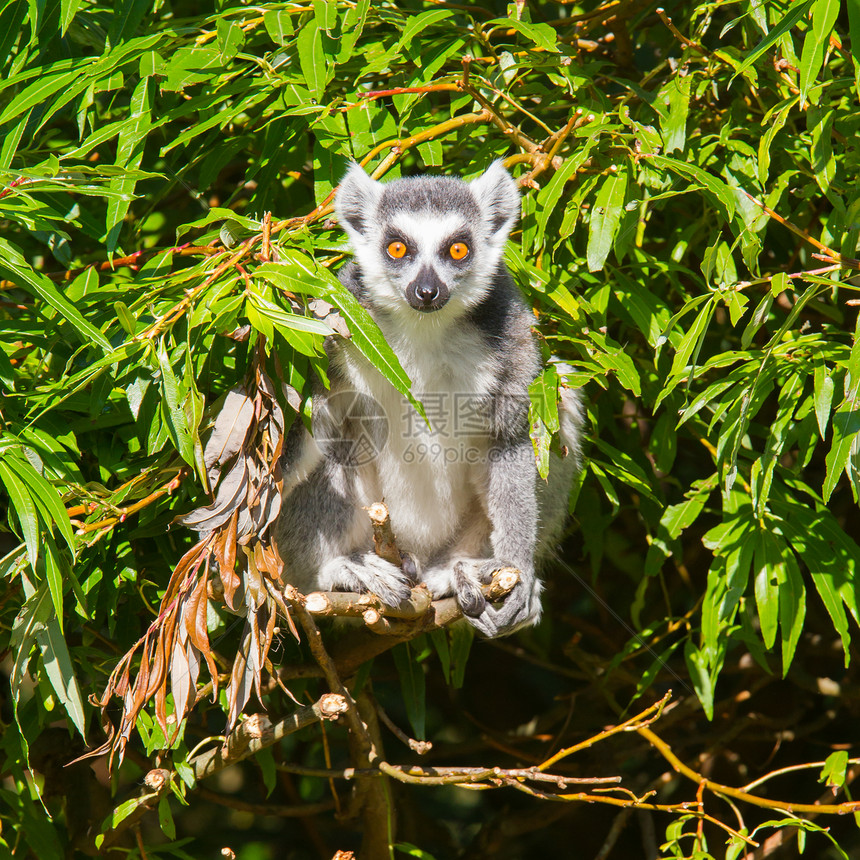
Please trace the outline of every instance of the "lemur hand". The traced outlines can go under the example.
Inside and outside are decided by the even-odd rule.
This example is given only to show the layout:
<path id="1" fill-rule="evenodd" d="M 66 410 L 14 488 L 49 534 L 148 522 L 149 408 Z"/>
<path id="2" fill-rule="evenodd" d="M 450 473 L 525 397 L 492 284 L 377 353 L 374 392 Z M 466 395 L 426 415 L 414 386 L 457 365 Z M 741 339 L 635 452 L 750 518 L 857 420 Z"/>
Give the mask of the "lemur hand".
<path id="1" fill-rule="evenodd" d="M 520 627 L 536 623 L 540 617 L 542 584 L 531 568 L 525 568 L 497 558 L 481 562 L 457 562 L 454 566 L 456 594 L 457 600 L 467 620 L 481 633 L 489 638 L 510 634 Z M 504 568 L 517 568 L 520 572 L 520 580 L 505 598 L 503 603 L 497 606 L 488 603 L 480 588 L 480 584 L 490 582 L 494 572 Z"/>

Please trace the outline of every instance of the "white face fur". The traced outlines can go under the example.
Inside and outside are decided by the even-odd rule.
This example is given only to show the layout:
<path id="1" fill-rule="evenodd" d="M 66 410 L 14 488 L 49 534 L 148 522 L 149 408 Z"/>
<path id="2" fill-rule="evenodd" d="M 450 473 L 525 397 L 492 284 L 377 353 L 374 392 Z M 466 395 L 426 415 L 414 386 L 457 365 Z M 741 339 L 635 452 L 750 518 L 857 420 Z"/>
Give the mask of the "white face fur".
<path id="1" fill-rule="evenodd" d="M 439 322 L 455 319 L 464 311 L 480 303 L 491 287 L 508 235 L 520 212 L 519 189 L 500 161 L 495 161 L 481 177 L 469 183 L 454 178 L 424 176 L 397 180 L 384 184 L 371 179 L 357 163 L 351 167 L 339 188 L 335 202 L 339 221 L 348 234 L 372 306 L 395 314 L 404 321 L 432 318 Z"/>

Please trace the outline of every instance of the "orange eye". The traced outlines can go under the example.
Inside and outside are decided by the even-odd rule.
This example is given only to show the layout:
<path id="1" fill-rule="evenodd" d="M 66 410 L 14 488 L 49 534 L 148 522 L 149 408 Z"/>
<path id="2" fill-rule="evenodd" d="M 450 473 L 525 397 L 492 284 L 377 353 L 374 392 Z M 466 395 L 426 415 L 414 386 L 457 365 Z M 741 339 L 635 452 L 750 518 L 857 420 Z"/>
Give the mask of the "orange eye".
<path id="1" fill-rule="evenodd" d="M 458 242 L 451 245 L 449 249 L 450 256 L 455 260 L 461 260 L 465 258 L 469 252 L 469 247 L 464 243 Z"/>
<path id="2" fill-rule="evenodd" d="M 407 249 L 406 245 L 402 242 L 396 241 L 391 243 L 387 247 L 387 252 L 392 258 L 399 259 L 405 256 Z"/>

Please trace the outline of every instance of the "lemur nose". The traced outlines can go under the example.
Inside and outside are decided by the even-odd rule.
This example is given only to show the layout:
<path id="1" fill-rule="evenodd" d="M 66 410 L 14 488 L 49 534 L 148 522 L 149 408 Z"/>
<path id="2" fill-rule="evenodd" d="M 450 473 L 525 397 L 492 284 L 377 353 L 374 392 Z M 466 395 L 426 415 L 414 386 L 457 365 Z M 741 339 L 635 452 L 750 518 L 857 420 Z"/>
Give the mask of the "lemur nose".
<path id="1" fill-rule="evenodd" d="M 446 304 L 449 298 L 448 288 L 432 267 L 425 265 L 419 272 L 417 277 L 407 287 L 405 296 L 410 306 L 417 311 L 426 312 L 438 310 Z"/>
<path id="2" fill-rule="evenodd" d="M 428 304 L 437 299 L 439 295 L 439 291 L 436 285 L 432 284 L 425 284 L 417 286 L 416 290 L 416 294 L 421 301 Z"/>

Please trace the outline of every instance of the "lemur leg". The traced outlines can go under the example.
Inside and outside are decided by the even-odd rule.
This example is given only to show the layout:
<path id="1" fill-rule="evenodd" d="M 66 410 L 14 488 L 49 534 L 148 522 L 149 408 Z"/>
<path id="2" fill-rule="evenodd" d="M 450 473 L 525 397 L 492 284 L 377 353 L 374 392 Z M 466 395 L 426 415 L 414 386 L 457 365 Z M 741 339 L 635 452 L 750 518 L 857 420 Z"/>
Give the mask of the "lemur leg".
<path id="1" fill-rule="evenodd" d="M 373 545 L 370 521 L 358 495 L 361 475 L 328 460 L 321 460 L 305 481 L 293 489 L 284 502 L 278 523 L 276 541 L 285 565 L 285 578 L 301 591 L 334 590 L 375 593 L 386 605 L 394 605 L 409 596 L 412 584 L 407 565 L 406 571 L 380 558 L 370 549 Z"/>
<path id="2" fill-rule="evenodd" d="M 495 570 L 506 567 L 514 567 L 520 571 L 520 580 L 498 608 L 487 604 L 479 614 L 469 617 L 470 623 L 486 636 L 493 637 L 512 632 L 521 626 L 536 623 L 540 618 L 542 584 L 535 571 L 535 547 L 537 538 L 536 469 L 531 442 L 527 439 L 517 443 L 496 448 L 490 462 L 487 498 L 488 513 L 492 528 L 490 539 L 493 557 L 461 566 L 458 597 L 464 610 L 474 605 L 474 583 L 487 582 Z"/>

